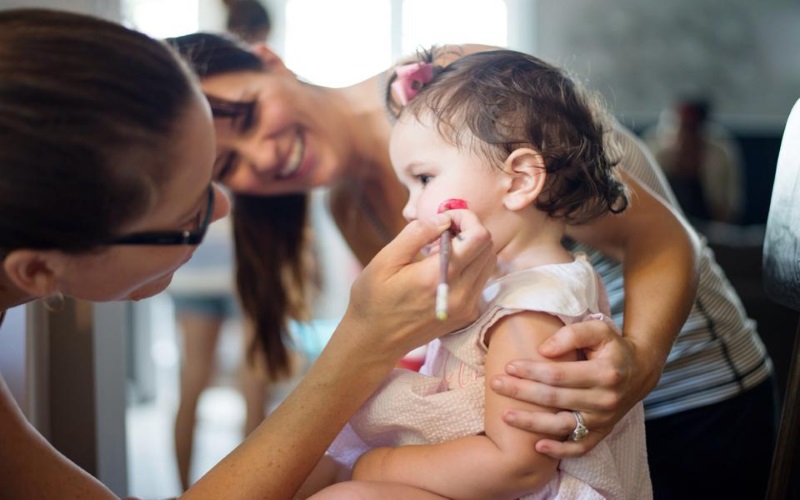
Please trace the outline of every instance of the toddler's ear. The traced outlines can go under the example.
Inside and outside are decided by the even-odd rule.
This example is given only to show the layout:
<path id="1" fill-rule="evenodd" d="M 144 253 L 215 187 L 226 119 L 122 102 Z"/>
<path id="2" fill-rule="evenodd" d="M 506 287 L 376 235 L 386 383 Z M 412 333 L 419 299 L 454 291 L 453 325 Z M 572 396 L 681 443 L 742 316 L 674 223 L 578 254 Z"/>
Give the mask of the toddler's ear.
<path id="1" fill-rule="evenodd" d="M 504 198 L 504 206 L 509 210 L 515 211 L 520 210 L 533 203 L 540 194 L 545 184 L 546 174 L 544 161 L 538 152 L 530 148 L 518 148 L 512 152 L 504 162 L 504 169 L 510 173 L 512 179 L 507 193 Z"/>

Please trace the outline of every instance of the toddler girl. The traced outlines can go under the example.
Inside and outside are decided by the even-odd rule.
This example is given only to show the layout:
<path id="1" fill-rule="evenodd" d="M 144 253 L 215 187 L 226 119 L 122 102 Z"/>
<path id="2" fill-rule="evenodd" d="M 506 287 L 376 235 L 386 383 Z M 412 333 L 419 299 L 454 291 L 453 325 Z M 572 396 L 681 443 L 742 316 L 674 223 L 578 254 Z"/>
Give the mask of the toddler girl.
<path id="1" fill-rule="evenodd" d="M 397 369 L 363 406 L 328 452 L 332 457 L 353 468 L 353 480 L 322 490 L 316 498 L 546 498 L 652 498 L 646 455 L 642 406 L 638 404 L 595 449 L 580 457 L 557 460 L 535 451 L 535 442 L 544 437 L 507 426 L 500 418 L 504 409 L 531 406 L 496 394 L 485 385 L 494 374 L 502 374 L 508 361 L 524 358 L 542 359 L 536 349 L 564 324 L 609 317 L 603 284 L 583 255 L 572 255 L 561 245 L 566 224 L 582 224 L 608 212 L 619 213 L 629 204 L 624 186 L 615 175 L 615 162 L 609 155 L 605 123 L 599 105 L 564 72 L 532 56 L 504 49 L 464 56 L 444 67 L 434 66 L 436 51 L 423 55 L 422 61 L 398 68 L 387 94 L 391 112 L 398 118 L 390 141 L 390 156 L 397 174 L 410 192 L 403 214 L 409 220 L 431 216 L 443 201 L 452 198 L 464 199 L 490 232 L 498 261 L 497 273 L 484 290 L 480 318 L 473 324 L 430 343 L 425 363 L 419 373 Z M 580 440 L 590 432 L 576 412 L 576 427 L 570 439 Z M 580 361 L 581 353 L 576 351 L 561 361 Z"/>

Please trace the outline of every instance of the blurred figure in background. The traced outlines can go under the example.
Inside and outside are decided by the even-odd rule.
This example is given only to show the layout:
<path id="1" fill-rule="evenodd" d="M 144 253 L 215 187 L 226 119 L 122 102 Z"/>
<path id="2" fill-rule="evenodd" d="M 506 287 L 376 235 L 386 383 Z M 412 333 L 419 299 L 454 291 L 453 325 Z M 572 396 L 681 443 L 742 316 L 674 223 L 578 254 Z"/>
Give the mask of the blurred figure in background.
<path id="1" fill-rule="evenodd" d="M 168 290 L 172 296 L 178 327 L 181 357 L 178 411 L 175 418 L 174 438 L 177 463 L 181 486 L 185 491 L 190 485 L 190 471 L 193 453 L 198 402 L 216 372 L 217 345 L 224 326 L 244 330 L 233 286 L 233 252 L 230 219 L 227 217 L 210 226 L 205 243 L 175 276 Z M 247 410 L 244 426 L 244 435 L 248 434 L 264 419 L 267 393 L 266 376 L 261 374 L 264 366 L 250 366 L 243 355 L 239 373 L 241 388 Z M 249 344 L 249 337 L 242 331 L 244 346 Z"/>
<path id="2" fill-rule="evenodd" d="M 729 223 L 737 223 L 743 208 L 743 190 L 741 153 L 731 134 L 720 125 L 710 121 L 711 103 L 705 98 L 677 100 L 674 106 L 664 111 L 657 125 L 644 133 L 644 138 L 662 167 L 675 194 L 686 215 L 701 227 L 709 221 Z"/>
<path id="3" fill-rule="evenodd" d="M 174 425 L 174 442 L 179 478 L 184 491 L 191 485 L 190 477 L 195 437 L 197 410 L 200 397 L 209 384 L 215 372 L 217 347 L 225 323 L 231 320 L 231 327 L 242 330 L 243 352 L 239 368 L 238 382 L 245 404 L 246 412 L 243 428 L 243 437 L 248 435 L 265 418 L 270 382 L 264 358 L 260 349 L 248 349 L 253 340 L 253 331 L 242 319 L 234 290 L 234 252 L 230 219 L 226 217 L 210 227 L 205 243 L 176 275 L 169 289 L 173 300 L 180 338 L 181 356 L 179 402 Z M 228 11 L 226 26 L 231 32 L 251 43 L 267 41 L 271 28 L 270 17 L 263 5 L 256 1 L 246 0 L 225 0 Z"/>
<path id="4" fill-rule="evenodd" d="M 228 12 L 226 26 L 227 31 L 236 35 L 249 43 L 265 42 L 268 38 L 272 27 L 271 18 L 268 11 L 260 1 L 254 0 L 224 0 Z"/>

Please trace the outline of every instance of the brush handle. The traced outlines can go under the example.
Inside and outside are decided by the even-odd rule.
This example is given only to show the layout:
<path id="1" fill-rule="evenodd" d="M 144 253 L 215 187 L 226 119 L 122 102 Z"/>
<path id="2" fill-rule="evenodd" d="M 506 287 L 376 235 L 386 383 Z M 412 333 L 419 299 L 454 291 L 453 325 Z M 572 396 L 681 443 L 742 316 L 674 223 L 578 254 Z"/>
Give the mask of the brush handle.
<path id="1" fill-rule="evenodd" d="M 449 230 L 441 234 L 439 242 L 440 264 L 439 283 L 437 287 L 435 309 L 437 318 L 442 321 L 447 319 L 447 308 L 449 288 L 447 277 L 448 268 L 451 255 L 452 246 L 452 232 Z M 467 203 L 462 199 L 452 198 L 444 201 L 438 207 L 437 213 L 441 213 L 448 210 L 463 209 L 467 209 Z"/>

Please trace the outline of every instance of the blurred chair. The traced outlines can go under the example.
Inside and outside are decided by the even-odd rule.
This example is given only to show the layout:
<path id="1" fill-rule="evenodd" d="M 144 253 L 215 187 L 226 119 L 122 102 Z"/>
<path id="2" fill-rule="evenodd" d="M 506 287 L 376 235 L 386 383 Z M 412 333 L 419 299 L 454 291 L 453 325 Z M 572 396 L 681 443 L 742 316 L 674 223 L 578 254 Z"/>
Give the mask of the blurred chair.
<path id="1" fill-rule="evenodd" d="M 796 311 L 800 311 L 800 100 L 798 100 L 787 119 L 777 166 L 764 243 L 763 266 L 765 291 L 771 299 Z M 800 320 L 794 340 L 794 348 L 787 382 L 779 431 L 767 493 L 767 499 L 783 500 L 788 497 L 788 490 L 798 453 L 798 432 L 800 428 Z"/>

